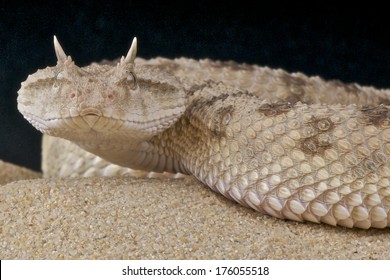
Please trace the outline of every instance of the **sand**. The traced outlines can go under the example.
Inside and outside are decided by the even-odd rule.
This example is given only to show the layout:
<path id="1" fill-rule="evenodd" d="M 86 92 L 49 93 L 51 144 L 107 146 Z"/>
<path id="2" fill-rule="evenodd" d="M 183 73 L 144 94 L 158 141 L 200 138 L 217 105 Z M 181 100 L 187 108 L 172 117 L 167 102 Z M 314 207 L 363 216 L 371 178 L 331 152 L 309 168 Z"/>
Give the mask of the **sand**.
<path id="1" fill-rule="evenodd" d="M 0 180 L 3 184 L 0 188 L 0 259 L 390 259 L 390 229 L 370 230 L 349 229 L 309 223 L 300 223 L 276 219 L 245 208 L 215 193 L 192 178 L 178 179 L 135 179 L 131 177 L 66 179 L 35 179 L 40 174 L 28 172 L 15 166 L 0 162 Z M 26 179 L 8 183 L 11 180 Z"/>

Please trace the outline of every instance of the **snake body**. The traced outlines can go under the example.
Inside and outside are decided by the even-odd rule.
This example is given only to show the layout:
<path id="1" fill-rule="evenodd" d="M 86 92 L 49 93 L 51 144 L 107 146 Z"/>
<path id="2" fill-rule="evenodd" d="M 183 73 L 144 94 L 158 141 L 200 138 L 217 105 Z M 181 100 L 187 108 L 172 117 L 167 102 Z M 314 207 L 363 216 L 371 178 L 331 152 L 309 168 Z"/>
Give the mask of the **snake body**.
<path id="1" fill-rule="evenodd" d="M 94 64 L 79 68 L 65 53 L 55 37 L 54 44 L 58 62 L 56 66 L 40 70 L 28 77 L 18 92 L 18 109 L 31 124 L 45 134 L 43 168 L 50 176 L 78 174 L 89 175 L 100 173 L 110 174 L 127 172 L 119 166 L 147 172 L 192 175 L 215 191 L 241 204 L 278 218 L 363 228 L 390 226 L 390 113 L 389 109 L 390 91 L 332 81 L 325 81 L 318 77 L 308 77 L 300 73 L 290 74 L 282 70 L 237 63 L 182 58 L 173 60 L 162 58 L 147 60 L 136 58 L 137 42 L 135 38 L 127 55 L 116 64 Z"/>

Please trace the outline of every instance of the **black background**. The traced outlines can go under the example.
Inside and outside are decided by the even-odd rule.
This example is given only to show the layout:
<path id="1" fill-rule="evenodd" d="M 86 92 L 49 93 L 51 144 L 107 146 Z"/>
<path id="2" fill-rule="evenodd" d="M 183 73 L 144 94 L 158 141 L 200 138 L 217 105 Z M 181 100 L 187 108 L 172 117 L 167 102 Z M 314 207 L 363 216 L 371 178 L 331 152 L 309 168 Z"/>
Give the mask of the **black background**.
<path id="1" fill-rule="evenodd" d="M 56 62 L 51 38 L 56 34 L 66 52 L 81 66 L 104 59 L 112 59 L 125 55 L 134 36 L 138 37 L 138 55 L 147 58 L 156 56 L 206 58 L 232 60 L 303 72 L 309 75 L 319 75 L 327 79 L 335 79 L 386 88 L 390 88 L 390 25 L 386 7 L 377 5 L 373 2 L 340 7 L 341 3 L 312 1 L 310 5 L 292 1 L 284 3 L 272 1 L 259 1 L 255 4 L 246 1 L 222 2 L 199 1 L 194 2 L 166 1 L 65 1 L 29 2 L 2 1 L 0 8 L 0 159 L 39 170 L 40 166 L 40 133 L 34 130 L 16 110 L 16 92 L 27 75 Z"/>

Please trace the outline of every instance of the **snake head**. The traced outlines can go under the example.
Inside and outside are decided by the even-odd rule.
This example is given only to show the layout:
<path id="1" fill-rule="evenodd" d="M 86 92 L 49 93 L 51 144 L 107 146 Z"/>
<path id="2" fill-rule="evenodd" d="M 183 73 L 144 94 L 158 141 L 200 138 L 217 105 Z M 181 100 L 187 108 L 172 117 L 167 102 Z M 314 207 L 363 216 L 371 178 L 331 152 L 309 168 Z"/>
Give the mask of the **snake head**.
<path id="1" fill-rule="evenodd" d="M 170 127 L 184 112 L 185 93 L 175 77 L 161 71 L 153 65 L 136 65 L 137 40 L 135 37 L 126 56 L 121 58 L 117 64 L 104 63 L 100 64 L 94 63 L 84 67 L 77 66 L 69 55 L 68 57 L 54 35 L 54 47 L 57 60 L 57 65 L 39 70 L 28 76 L 27 80 L 22 83 L 18 95 L 18 109 L 31 124 L 43 133 L 64 138 L 76 142 L 109 141 L 121 138 L 140 142 L 148 139 Z"/>

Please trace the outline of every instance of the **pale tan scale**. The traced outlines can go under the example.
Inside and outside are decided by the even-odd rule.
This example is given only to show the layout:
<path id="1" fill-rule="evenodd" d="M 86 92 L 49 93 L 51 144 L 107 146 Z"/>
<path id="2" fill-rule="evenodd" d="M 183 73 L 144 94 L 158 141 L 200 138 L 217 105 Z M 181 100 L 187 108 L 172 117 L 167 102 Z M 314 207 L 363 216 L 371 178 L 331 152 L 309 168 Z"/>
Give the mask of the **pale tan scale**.
<path id="1" fill-rule="evenodd" d="M 377 184 L 380 188 L 379 188 L 378 192 L 384 196 L 389 196 L 390 194 L 390 180 L 387 178 L 383 178 L 379 180 Z"/>
<path id="2" fill-rule="evenodd" d="M 298 200 L 293 199 L 293 200 L 288 201 L 288 205 L 289 207 L 295 214 L 300 215 L 306 211 L 306 207 L 304 207 L 302 203 Z"/>
<path id="3" fill-rule="evenodd" d="M 334 124 L 340 123 L 341 119 L 338 115 L 331 115 L 330 118 L 333 123 L 336 123 Z M 342 108 L 337 108 L 337 105 L 335 109 L 334 107 L 335 110 L 340 109 Z M 345 132 L 341 131 L 343 130 L 339 130 L 341 134 Z"/>
<path id="4" fill-rule="evenodd" d="M 301 180 L 302 184 L 305 185 L 313 185 L 315 182 L 314 178 L 312 177 L 314 176 L 308 175 L 304 176 Z"/>
<path id="5" fill-rule="evenodd" d="M 285 199 L 291 198 L 290 197 L 292 194 L 290 189 L 284 186 L 280 187 L 279 187 L 277 191 L 278 197 Z"/>
<path id="6" fill-rule="evenodd" d="M 268 184 L 264 182 L 261 182 L 257 188 L 258 191 L 263 194 L 267 194 L 269 192 L 270 188 Z"/>
<path id="7" fill-rule="evenodd" d="M 259 139 L 256 139 L 254 142 L 254 147 L 256 152 L 261 152 L 265 150 L 265 145 L 263 141 Z"/>
<path id="8" fill-rule="evenodd" d="M 329 209 L 328 208 L 325 204 L 315 201 L 309 204 L 309 205 L 311 212 L 315 215 L 319 217 L 322 217 L 328 214 Z"/>
<path id="9" fill-rule="evenodd" d="M 271 186 L 274 186 L 279 185 L 282 180 L 282 178 L 278 175 L 272 175 L 270 178 L 269 182 Z"/>
<path id="10" fill-rule="evenodd" d="M 353 119 L 349 119 L 351 120 L 347 120 L 346 125 L 347 129 L 352 130 L 350 131 L 357 130 L 359 129 L 359 125 L 357 121 Z M 359 133 L 358 135 L 360 135 Z"/>
<path id="11" fill-rule="evenodd" d="M 377 138 L 378 136 L 374 137 L 372 137 L 368 139 L 367 143 L 371 151 L 372 150 L 376 150 L 380 148 L 381 146 L 381 141 Z"/>
<path id="12" fill-rule="evenodd" d="M 331 204 L 337 204 L 341 199 L 340 195 L 336 192 L 338 191 L 330 191 L 325 194 L 325 199 L 326 203 Z"/>
<path id="13" fill-rule="evenodd" d="M 333 210 L 333 214 L 336 219 L 341 220 L 347 219 L 350 215 L 350 213 L 346 207 L 344 205 L 338 204 L 339 205 L 334 206 Z"/>
<path id="14" fill-rule="evenodd" d="M 262 122 L 258 121 L 254 123 L 252 127 L 255 132 L 259 132 L 262 131 Z"/>
<path id="15" fill-rule="evenodd" d="M 257 181 L 259 179 L 259 175 L 258 172 L 254 171 L 251 171 L 249 174 L 249 179 L 252 181 Z"/>
<path id="16" fill-rule="evenodd" d="M 280 157 L 284 155 L 285 153 L 285 151 L 283 147 L 278 143 L 275 143 L 271 145 L 271 149 L 270 150 L 273 155 L 273 156 L 278 157 Z"/>
<path id="17" fill-rule="evenodd" d="M 350 184 L 352 188 L 353 189 L 354 189 L 353 185 L 355 181 L 355 177 L 353 175 L 352 176 L 348 170 L 347 173 L 345 173 L 340 176 L 340 180 L 342 181 L 342 184 Z"/>
<path id="18" fill-rule="evenodd" d="M 270 173 L 273 174 L 280 173 L 282 170 L 282 168 L 280 164 L 278 163 L 275 163 L 271 164 L 271 165 L 269 169 Z"/>
<path id="19" fill-rule="evenodd" d="M 238 142 L 241 147 L 245 146 L 244 147 L 248 146 L 248 138 L 244 135 L 240 135 L 238 138 Z"/>
<path id="20" fill-rule="evenodd" d="M 344 169 L 343 165 L 339 162 L 335 162 L 330 165 L 330 171 L 334 174 L 339 174 L 337 175 L 344 173 L 345 170 Z"/>
<path id="21" fill-rule="evenodd" d="M 246 132 L 246 136 L 251 139 L 255 139 L 256 137 L 256 131 L 250 127 L 249 127 Z"/>
<path id="22" fill-rule="evenodd" d="M 312 172 L 312 170 L 311 166 L 308 162 L 304 162 L 300 164 L 300 170 L 303 174 L 307 174 Z"/>
<path id="23" fill-rule="evenodd" d="M 347 217 L 349 218 L 343 219 L 338 221 L 338 225 L 340 225 L 345 227 L 352 228 L 354 226 L 354 222 L 352 218 L 351 217 Z"/>
<path id="24" fill-rule="evenodd" d="M 339 156 L 339 154 L 336 149 L 331 148 L 326 150 L 325 149 L 325 153 L 324 155 L 326 160 L 330 161 L 330 162 L 338 160 Z"/>
<path id="25" fill-rule="evenodd" d="M 375 184 L 364 184 L 363 189 L 362 187 L 362 192 L 366 194 L 370 194 L 371 196 L 371 194 L 376 195 L 378 191 L 377 185 Z"/>
<path id="26" fill-rule="evenodd" d="M 369 219 L 370 216 L 368 210 L 367 212 L 367 208 L 360 206 L 356 206 L 358 207 L 354 207 L 351 214 L 352 214 L 353 219 L 359 222 L 362 221 Z"/>
<path id="27" fill-rule="evenodd" d="M 318 217 L 307 211 L 302 214 L 303 219 L 314 223 L 319 223 L 320 221 L 320 217 Z"/>
<path id="28" fill-rule="evenodd" d="M 390 196 L 390 186 L 388 178 L 387 181 L 382 183 L 382 185 L 380 181 L 379 184 L 379 185 L 384 186 L 378 190 L 378 192 L 381 196 L 385 197 Z"/>
<path id="29" fill-rule="evenodd" d="M 286 173 L 287 178 L 293 178 L 291 179 L 298 178 L 299 174 L 296 169 L 293 168 L 289 168 L 286 172 Z"/>
<path id="30" fill-rule="evenodd" d="M 242 163 L 243 159 L 243 157 L 241 153 L 240 152 L 236 152 L 234 156 L 234 159 L 233 164 L 238 165 Z"/>
<path id="31" fill-rule="evenodd" d="M 317 192 L 322 193 L 327 190 L 328 190 L 329 186 L 324 182 L 322 182 L 318 183 L 315 187 L 314 185 L 314 188 Z"/>
<path id="32" fill-rule="evenodd" d="M 375 206 L 380 204 L 381 202 L 381 196 L 380 198 L 379 194 L 375 193 L 373 194 L 367 195 L 364 201 L 366 205 L 371 206 Z"/>
<path id="33" fill-rule="evenodd" d="M 234 122 L 232 128 L 234 133 L 237 134 L 241 132 L 241 124 L 238 122 Z"/>
<path id="34" fill-rule="evenodd" d="M 260 165 L 259 166 L 259 161 L 256 159 L 251 159 L 248 164 L 248 168 L 252 170 L 258 170 Z"/>
<path id="35" fill-rule="evenodd" d="M 267 167 L 262 167 L 260 170 L 259 174 L 260 178 L 266 178 L 270 172 L 269 168 Z"/>
<path id="36" fill-rule="evenodd" d="M 380 166 L 378 169 L 378 174 L 384 177 L 386 177 L 390 178 L 390 168 L 386 166 Z"/>
<path id="37" fill-rule="evenodd" d="M 344 164 L 347 166 L 345 167 L 350 167 L 358 165 L 359 161 L 359 160 L 356 155 L 352 153 L 349 153 L 345 155 L 344 158 L 345 159 Z"/>
<path id="38" fill-rule="evenodd" d="M 383 228 L 390 225 L 390 109 L 385 105 L 390 103 L 390 91 L 355 85 L 346 85 L 336 81 L 327 82 L 318 77 L 308 77 L 300 73 L 289 74 L 283 70 L 229 62 L 181 58 L 172 60 L 163 58 L 147 60 L 136 58 L 137 44 L 135 39 L 128 53 L 115 64 L 92 64 L 82 68 L 75 65 L 55 39 L 57 65 L 28 76 L 18 93 L 18 110 L 41 132 L 61 138 L 44 137 L 43 151 L 43 168 L 45 176 L 112 175 L 129 174 L 148 177 L 176 177 L 175 173 L 193 175 L 214 190 L 238 202 L 272 216 L 300 221 L 323 222 L 332 225 L 366 228 L 373 227 Z M 75 142 L 89 153 L 60 137 Z"/>
<path id="39" fill-rule="evenodd" d="M 291 154 L 291 155 L 293 159 L 294 160 L 298 162 L 300 162 L 304 160 L 306 159 L 304 158 L 306 158 L 304 153 L 300 150 L 296 149 L 294 149 Z"/>
<path id="40" fill-rule="evenodd" d="M 350 142 L 351 141 L 345 140 L 347 139 L 343 139 L 337 142 L 337 144 L 339 149 L 343 151 L 348 152 L 352 150 L 352 146 Z"/>
<path id="41" fill-rule="evenodd" d="M 265 119 L 264 119 L 262 123 L 264 128 L 263 130 L 266 131 L 266 128 L 272 127 L 274 124 L 273 120 L 271 118 L 267 118 Z"/>
<path id="42" fill-rule="evenodd" d="M 238 173 L 238 168 L 236 166 L 232 166 L 230 170 L 231 174 L 233 177 L 237 177 L 237 176 L 239 172 Z"/>
<path id="43" fill-rule="evenodd" d="M 321 169 L 317 171 L 316 176 L 316 177 L 318 181 L 323 181 L 328 179 L 330 175 L 329 176 L 329 172 L 325 168 L 321 168 Z"/>
<path id="44" fill-rule="evenodd" d="M 241 163 L 243 164 L 240 164 L 239 170 L 240 174 L 246 174 L 248 171 L 248 167 L 245 163 Z"/>
<path id="45" fill-rule="evenodd" d="M 271 196 L 268 200 L 268 205 L 269 203 L 270 207 L 276 211 L 280 211 L 282 210 L 284 206 L 283 205 L 278 198 L 272 197 Z"/>
<path id="46" fill-rule="evenodd" d="M 273 133 L 271 131 L 267 130 L 262 133 L 262 137 L 266 143 L 274 142 L 275 138 Z"/>
<path id="47" fill-rule="evenodd" d="M 364 143 L 365 139 L 363 134 L 360 132 L 354 132 L 350 134 L 352 135 L 351 136 L 350 138 L 353 144 L 358 145 Z"/>
<path id="48" fill-rule="evenodd" d="M 340 187 L 342 184 L 341 180 L 337 177 L 334 177 L 329 180 L 329 184 L 332 189 Z M 343 189 L 340 189 L 341 194 L 343 191 Z M 349 187 L 345 188 L 349 190 Z M 345 186 L 341 187 L 344 188 L 344 187 Z"/>
<path id="49" fill-rule="evenodd" d="M 250 116 L 242 118 L 240 122 L 241 122 L 241 123 L 244 128 L 248 128 L 252 123 L 252 117 L 248 117 Z"/>
<path id="50" fill-rule="evenodd" d="M 291 149 L 295 147 L 295 141 L 290 137 L 286 135 L 284 135 L 280 140 L 280 142 L 282 146 L 283 147 L 287 149 Z"/>
<path id="51" fill-rule="evenodd" d="M 333 215 L 328 215 L 321 217 L 321 221 L 330 225 L 335 226 L 337 225 L 337 221 Z"/>
<path id="52" fill-rule="evenodd" d="M 366 134 L 368 136 L 374 136 L 378 135 L 379 131 L 378 130 L 375 126 L 371 125 L 369 125 L 364 127 L 364 134 Z"/>
<path id="53" fill-rule="evenodd" d="M 261 202 L 258 195 L 255 193 L 251 191 L 249 192 L 248 192 L 246 196 L 247 200 L 246 201 L 250 200 L 248 201 L 253 204 L 255 207 L 259 206 Z"/>
<path id="54" fill-rule="evenodd" d="M 370 216 L 371 220 L 375 222 L 382 221 L 387 219 L 387 213 L 382 207 L 378 206 L 374 207 L 373 207 L 370 212 Z"/>
<path id="55" fill-rule="evenodd" d="M 285 156 L 280 159 L 280 163 L 281 167 L 283 167 L 285 169 L 293 166 L 294 165 L 293 161 L 290 157 L 286 156 Z"/>
<path id="56" fill-rule="evenodd" d="M 362 197 L 360 193 L 352 193 L 348 195 L 345 200 L 346 204 L 347 204 L 351 206 L 358 206 L 362 204 L 363 202 L 363 201 Z"/>
<path id="57" fill-rule="evenodd" d="M 314 155 L 312 159 L 312 163 L 315 167 L 315 169 L 325 167 L 325 163 L 326 165 L 324 158 L 317 155 Z"/>
<path id="58" fill-rule="evenodd" d="M 384 129 L 381 133 L 382 137 L 385 141 L 390 141 L 390 129 Z"/>
<path id="59" fill-rule="evenodd" d="M 288 187 L 292 190 L 294 191 L 299 189 L 301 186 L 298 180 L 289 180 L 288 183 Z"/>
<path id="60" fill-rule="evenodd" d="M 309 202 L 315 199 L 316 198 L 316 194 L 314 190 L 309 188 L 305 188 L 300 194 L 302 200 L 306 202 Z"/>
<path id="61" fill-rule="evenodd" d="M 367 176 L 366 181 L 368 184 L 369 185 L 375 184 L 375 185 L 377 184 L 379 180 L 379 176 L 377 174 L 373 173 L 369 173 Z"/>
<path id="62" fill-rule="evenodd" d="M 273 158 L 271 153 L 267 152 L 265 152 L 262 154 L 262 158 L 261 156 L 263 164 L 267 164 L 271 163 Z"/>

